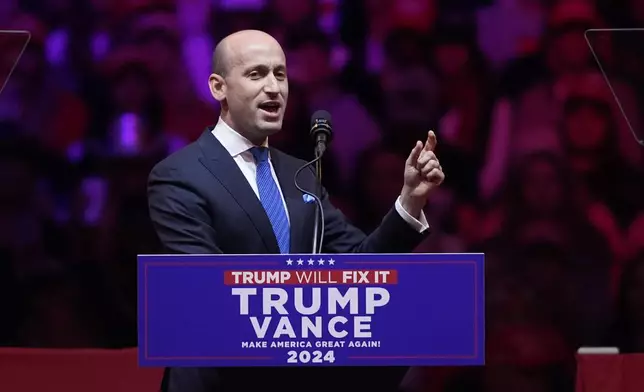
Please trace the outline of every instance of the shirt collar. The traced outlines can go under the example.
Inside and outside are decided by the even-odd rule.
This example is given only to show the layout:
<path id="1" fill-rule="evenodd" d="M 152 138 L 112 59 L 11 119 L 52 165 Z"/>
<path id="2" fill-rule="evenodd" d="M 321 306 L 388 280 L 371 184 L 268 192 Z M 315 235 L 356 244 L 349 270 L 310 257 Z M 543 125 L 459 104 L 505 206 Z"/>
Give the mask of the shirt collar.
<path id="1" fill-rule="evenodd" d="M 220 117 L 215 127 L 213 128 L 212 133 L 229 153 L 233 157 L 249 150 L 256 146 L 245 137 L 233 129 Z M 262 147 L 268 147 L 267 141 L 265 141 Z"/>

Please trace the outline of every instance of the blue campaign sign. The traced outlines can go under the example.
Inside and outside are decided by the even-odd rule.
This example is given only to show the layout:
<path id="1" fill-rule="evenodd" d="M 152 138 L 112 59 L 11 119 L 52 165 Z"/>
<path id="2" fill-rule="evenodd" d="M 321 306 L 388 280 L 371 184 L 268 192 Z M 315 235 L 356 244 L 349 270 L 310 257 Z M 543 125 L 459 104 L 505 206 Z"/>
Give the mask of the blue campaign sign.
<path id="1" fill-rule="evenodd" d="M 141 366 L 200 367 L 256 366 L 383 366 L 484 365 L 484 254 L 325 254 L 321 255 L 139 255 L 138 260 L 139 361 Z"/>

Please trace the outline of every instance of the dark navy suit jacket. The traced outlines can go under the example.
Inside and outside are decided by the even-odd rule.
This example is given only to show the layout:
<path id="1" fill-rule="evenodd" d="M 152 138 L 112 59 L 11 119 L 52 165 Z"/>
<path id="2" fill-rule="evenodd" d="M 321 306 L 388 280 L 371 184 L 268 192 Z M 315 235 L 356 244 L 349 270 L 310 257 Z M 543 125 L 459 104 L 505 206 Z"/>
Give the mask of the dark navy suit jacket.
<path id="1" fill-rule="evenodd" d="M 172 154 L 157 164 L 149 175 L 148 194 L 150 216 L 158 235 L 167 253 L 202 254 L 266 254 L 279 253 L 278 245 L 269 220 L 259 200 L 235 162 L 228 152 L 211 132 L 213 128 L 207 128 L 197 141 Z M 170 392 L 289 391 L 377 391 L 394 392 L 408 368 L 357 367 L 338 368 L 167 368 L 161 389 Z M 323 205 L 324 219 L 323 253 L 409 253 L 428 234 L 418 232 L 407 223 L 394 208 L 383 218 L 381 225 L 368 236 L 349 223 L 338 209 L 333 207 L 323 187 L 320 197 Z M 294 184 L 294 174 L 305 162 L 272 148 L 270 154 L 288 209 L 291 228 L 291 253 L 311 253 L 315 205 L 304 202 L 302 194 Z M 312 194 L 315 190 L 315 178 L 313 170 L 304 169 L 298 177 L 298 184 Z"/>

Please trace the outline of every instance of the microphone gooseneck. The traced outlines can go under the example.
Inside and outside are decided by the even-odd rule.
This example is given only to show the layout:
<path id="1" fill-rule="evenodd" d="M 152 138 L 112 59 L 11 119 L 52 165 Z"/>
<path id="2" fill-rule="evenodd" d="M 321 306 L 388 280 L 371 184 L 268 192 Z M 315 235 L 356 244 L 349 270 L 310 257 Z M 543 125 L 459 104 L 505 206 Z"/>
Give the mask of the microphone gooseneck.
<path id="1" fill-rule="evenodd" d="M 315 158 L 301 166 L 296 172 L 294 176 L 294 181 L 296 188 L 302 192 L 304 197 L 307 195 L 313 198 L 316 203 L 316 208 L 314 222 L 313 242 L 312 251 L 313 254 L 321 254 L 324 230 L 324 213 L 321 201 L 322 193 L 321 177 L 322 175 L 321 160 L 328 144 L 332 139 L 331 115 L 326 111 L 322 110 L 318 110 L 311 116 L 311 122 L 310 135 L 314 142 L 314 150 Z M 301 171 L 315 164 L 314 174 L 316 181 L 315 191 L 311 192 L 304 190 L 298 183 L 297 178 Z"/>
<path id="2" fill-rule="evenodd" d="M 304 202 L 307 203 L 309 198 L 313 200 L 316 204 L 316 210 L 315 214 L 314 227 L 312 254 L 316 254 L 321 253 L 322 245 L 322 240 L 321 235 L 324 231 L 324 214 L 320 198 L 314 193 L 318 192 L 311 192 L 304 189 L 299 185 L 297 179 L 302 170 L 306 169 L 312 165 L 316 165 L 321 159 L 322 155 L 318 155 L 315 159 L 304 164 L 297 170 L 294 176 L 294 182 L 297 189 L 303 193 Z"/>

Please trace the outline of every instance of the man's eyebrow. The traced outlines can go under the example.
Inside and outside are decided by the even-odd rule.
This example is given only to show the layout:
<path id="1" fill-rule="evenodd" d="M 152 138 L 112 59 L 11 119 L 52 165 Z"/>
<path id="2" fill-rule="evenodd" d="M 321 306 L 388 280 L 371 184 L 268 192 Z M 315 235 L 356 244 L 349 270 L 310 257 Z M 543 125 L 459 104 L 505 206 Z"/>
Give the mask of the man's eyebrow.
<path id="1" fill-rule="evenodd" d="M 245 67 L 243 73 L 245 74 L 249 73 L 253 71 L 261 70 L 266 71 L 270 68 L 268 65 L 260 63 L 256 64 L 251 64 Z M 280 64 L 274 67 L 275 72 L 276 71 L 285 71 L 286 69 L 286 65 L 284 64 Z"/>
<path id="2" fill-rule="evenodd" d="M 243 68 L 242 73 L 245 75 L 258 70 L 266 67 L 261 64 L 250 64 L 252 65 L 247 65 Z"/>

